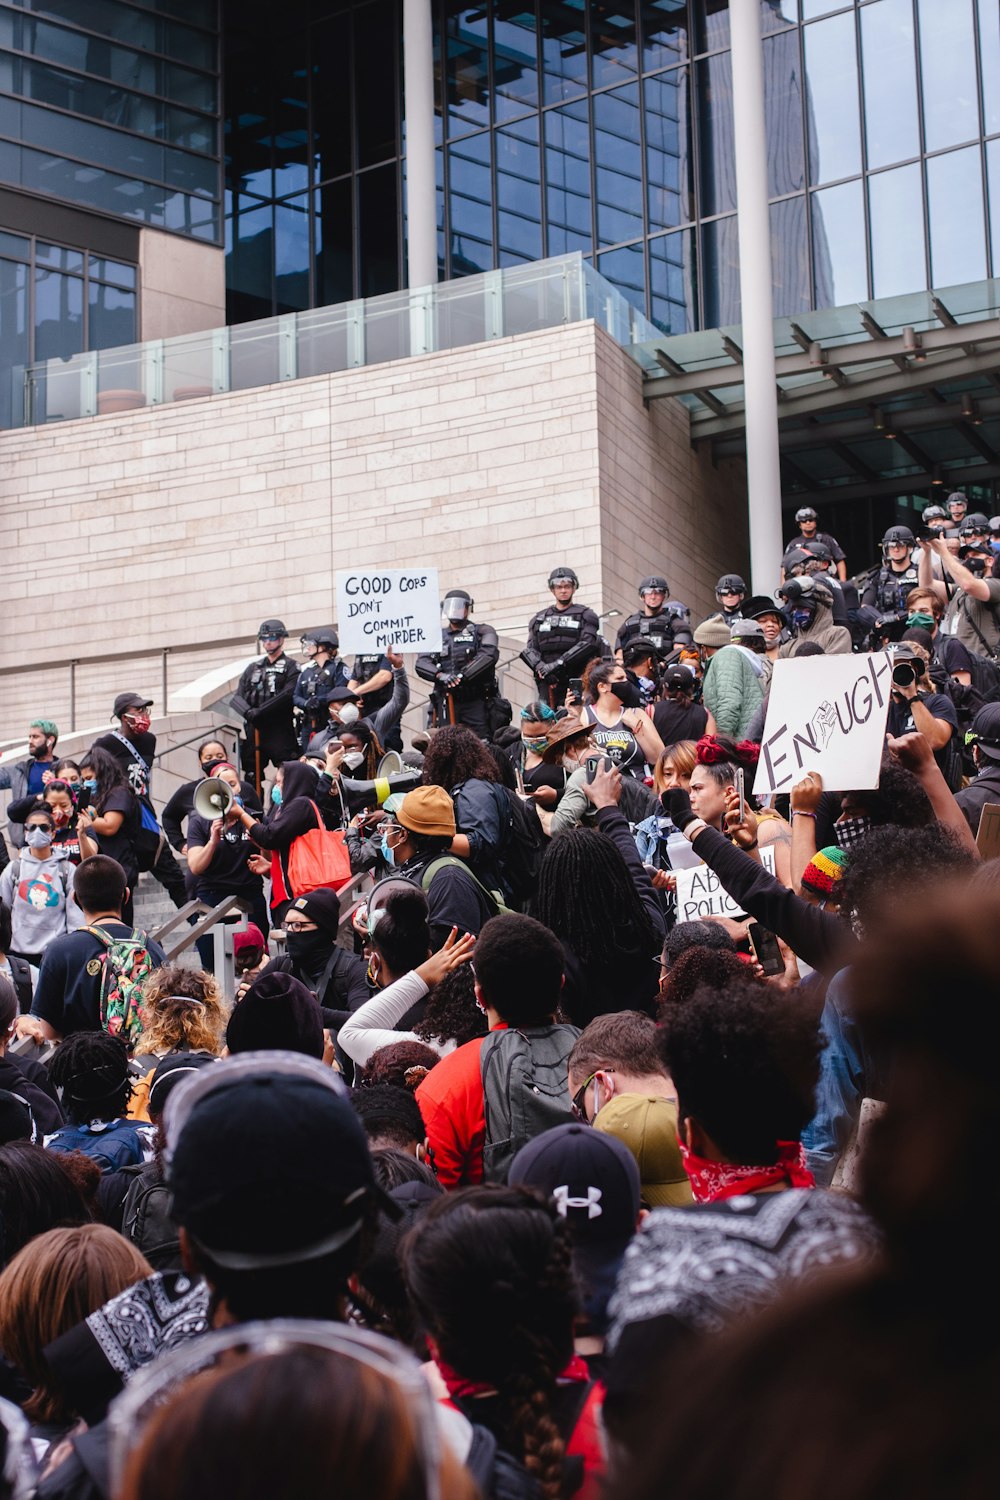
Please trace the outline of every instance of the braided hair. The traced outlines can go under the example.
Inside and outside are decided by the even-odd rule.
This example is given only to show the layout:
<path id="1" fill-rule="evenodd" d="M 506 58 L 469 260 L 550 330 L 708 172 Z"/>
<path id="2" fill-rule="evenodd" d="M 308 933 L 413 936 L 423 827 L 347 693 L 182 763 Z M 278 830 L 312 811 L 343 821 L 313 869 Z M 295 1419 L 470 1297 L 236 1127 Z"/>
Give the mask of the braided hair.
<path id="1" fill-rule="evenodd" d="M 620 954 L 644 952 L 653 957 L 661 942 L 640 899 L 623 856 L 611 839 L 601 832 L 581 827 L 566 832 L 551 841 L 541 863 L 532 914 L 574 952 L 586 970 L 613 978 Z"/>
<path id="2" fill-rule="evenodd" d="M 524 1462 L 546 1500 L 559 1500 L 565 1444 L 552 1410 L 556 1383 L 573 1354 L 573 1325 L 578 1305 L 568 1228 L 551 1204 L 523 1189 L 492 1185 L 455 1191 L 432 1204 L 402 1246 L 404 1276 L 414 1307 L 436 1345 L 440 1360 L 459 1377 L 495 1388 L 498 1400 L 495 1434 L 500 1444 Z"/>
<path id="3" fill-rule="evenodd" d="M 78 1124 L 97 1120 L 108 1121 L 125 1116 L 132 1089 L 129 1073 L 127 1048 L 123 1040 L 102 1030 L 76 1032 L 61 1041 L 52 1056 L 48 1069 L 50 1080 L 57 1090 L 69 1123 Z"/>

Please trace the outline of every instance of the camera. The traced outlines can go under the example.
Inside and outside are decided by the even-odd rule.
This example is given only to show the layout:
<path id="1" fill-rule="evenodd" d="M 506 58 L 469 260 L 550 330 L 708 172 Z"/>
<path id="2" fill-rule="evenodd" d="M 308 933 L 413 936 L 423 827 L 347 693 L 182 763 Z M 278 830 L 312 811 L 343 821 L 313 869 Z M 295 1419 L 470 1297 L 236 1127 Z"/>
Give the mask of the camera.
<path id="1" fill-rule="evenodd" d="M 811 579 L 808 587 L 803 586 L 805 580 L 800 577 L 788 578 L 777 590 L 779 597 L 791 603 L 795 603 L 805 596 L 811 593 Z"/>
<path id="2" fill-rule="evenodd" d="M 912 685 L 917 679 L 918 674 L 912 664 L 906 660 L 896 664 L 892 670 L 892 679 L 895 684 L 902 686 Z"/>

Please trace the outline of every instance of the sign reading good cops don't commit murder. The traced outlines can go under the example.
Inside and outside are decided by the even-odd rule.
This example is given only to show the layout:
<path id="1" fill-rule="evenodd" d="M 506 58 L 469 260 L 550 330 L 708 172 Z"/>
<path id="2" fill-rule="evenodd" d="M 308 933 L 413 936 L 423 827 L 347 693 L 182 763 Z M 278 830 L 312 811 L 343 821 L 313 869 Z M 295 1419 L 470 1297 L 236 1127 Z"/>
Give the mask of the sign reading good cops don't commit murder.
<path id="1" fill-rule="evenodd" d="M 840 791 L 875 788 L 878 784 L 892 684 L 892 663 L 887 652 L 781 659 L 774 666 L 759 759 L 753 788 L 754 793 L 787 792 L 810 771 L 820 774 L 825 790 Z"/>
<path id="2" fill-rule="evenodd" d="M 372 654 L 390 649 L 402 652 L 441 651 L 440 597 L 437 568 L 398 569 L 373 566 L 337 571 L 335 579 L 336 616 L 342 654 Z"/>

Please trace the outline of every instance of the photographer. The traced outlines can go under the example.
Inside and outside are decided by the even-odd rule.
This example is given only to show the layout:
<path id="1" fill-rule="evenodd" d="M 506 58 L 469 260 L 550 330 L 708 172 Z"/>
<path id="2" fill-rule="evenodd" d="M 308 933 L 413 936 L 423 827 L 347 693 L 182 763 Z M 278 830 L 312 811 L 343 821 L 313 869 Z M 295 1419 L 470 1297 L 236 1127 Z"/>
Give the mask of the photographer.
<path id="1" fill-rule="evenodd" d="M 919 585 L 921 589 L 931 589 L 947 607 L 942 629 L 945 634 L 955 636 L 970 652 L 989 657 L 994 655 L 1000 645 L 1000 581 L 991 576 L 994 556 L 988 541 L 973 540 L 961 546 L 958 558 L 952 554 L 943 538 L 937 538 L 932 541 L 920 541 Z M 932 577 L 932 558 L 936 555 L 956 587 L 953 592 L 943 583 Z"/>
<path id="2" fill-rule="evenodd" d="M 892 647 L 892 689 L 887 722 L 887 734 L 897 739 L 915 731 L 920 732 L 928 742 L 950 790 L 955 791 L 961 783 L 961 760 L 957 741 L 958 725 L 955 709 L 949 697 L 935 691 L 928 672 L 928 655 L 919 645 L 909 642 L 901 642 Z"/>
<path id="3" fill-rule="evenodd" d="M 819 646 L 825 655 L 846 654 L 852 650 L 852 640 L 849 630 L 833 623 L 832 609 L 833 601 L 832 592 L 826 580 L 820 577 L 808 575 L 789 579 L 776 590 L 776 597 L 787 602 L 789 622 L 794 632 L 794 638 L 779 647 L 778 658 L 795 657 L 805 643 L 811 642 Z"/>

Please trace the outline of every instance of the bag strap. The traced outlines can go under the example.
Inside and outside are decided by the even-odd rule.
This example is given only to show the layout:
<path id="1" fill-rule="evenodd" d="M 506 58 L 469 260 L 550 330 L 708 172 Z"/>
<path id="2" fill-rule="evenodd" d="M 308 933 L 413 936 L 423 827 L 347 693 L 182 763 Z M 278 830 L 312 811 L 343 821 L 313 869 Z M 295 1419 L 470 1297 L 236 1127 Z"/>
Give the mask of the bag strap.
<path id="1" fill-rule="evenodd" d="M 118 731 L 112 730 L 112 736 L 125 746 L 136 762 L 144 769 L 148 776 L 151 775 L 151 768 L 136 747 L 122 734 Z"/>
<path id="2" fill-rule="evenodd" d="M 454 867 L 459 868 L 465 872 L 496 909 L 498 915 L 501 909 L 501 904 L 496 894 L 487 888 L 478 878 L 466 863 L 453 855 L 442 855 L 430 863 L 425 869 L 421 878 L 421 886 L 426 892 L 429 888 L 435 874 L 444 867 Z"/>
<path id="3" fill-rule="evenodd" d="M 982 645 L 987 658 L 995 662 L 998 660 L 998 645 L 990 646 L 983 633 L 973 619 L 969 609 L 968 594 L 963 594 L 962 608 L 966 618 Z M 1000 631 L 1000 620 L 997 613 L 997 606 L 986 601 L 986 607 L 993 617 L 995 623 Z"/>

